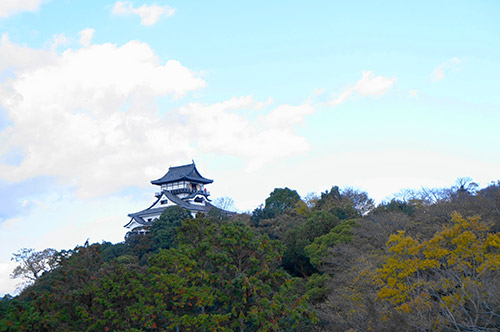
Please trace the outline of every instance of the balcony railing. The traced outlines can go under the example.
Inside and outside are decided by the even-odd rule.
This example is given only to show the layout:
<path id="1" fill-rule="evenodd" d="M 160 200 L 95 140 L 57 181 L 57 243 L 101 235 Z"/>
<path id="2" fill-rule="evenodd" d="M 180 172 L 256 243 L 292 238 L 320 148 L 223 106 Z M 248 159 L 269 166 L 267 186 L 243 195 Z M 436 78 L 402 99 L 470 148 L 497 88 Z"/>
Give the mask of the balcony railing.
<path id="1" fill-rule="evenodd" d="M 178 188 L 180 189 L 167 190 L 174 194 L 187 193 L 196 193 L 204 195 L 210 195 L 210 192 L 204 189 L 205 190 L 198 190 L 186 188 Z"/>

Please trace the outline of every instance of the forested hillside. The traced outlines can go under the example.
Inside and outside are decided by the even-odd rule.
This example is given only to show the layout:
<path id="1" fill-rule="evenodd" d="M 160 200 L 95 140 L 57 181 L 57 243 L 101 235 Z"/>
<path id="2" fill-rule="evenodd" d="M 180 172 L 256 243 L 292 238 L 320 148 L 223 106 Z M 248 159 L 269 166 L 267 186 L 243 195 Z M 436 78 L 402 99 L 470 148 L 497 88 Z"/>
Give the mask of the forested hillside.
<path id="1" fill-rule="evenodd" d="M 24 249 L 13 256 L 20 264 L 13 274 L 30 282 L 17 297 L 5 296 L 0 302 L 0 331 L 360 331 L 500 331 L 500 181 L 480 190 L 474 183 L 462 179 L 452 188 L 402 192 L 393 199 L 376 206 L 366 193 L 351 189 L 340 189 L 335 186 L 317 196 L 311 195 L 301 199 L 297 192 L 288 188 L 276 188 L 259 208 L 248 214 L 239 214 L 229 218 L 215 210 L 192 219 L 189 212 L 176 206 L 168 208 L 154 224 L 149 235 L 131 236 L 122 243 L 85 244 L 69 251 L 46 250 L 39 252 Z"/>

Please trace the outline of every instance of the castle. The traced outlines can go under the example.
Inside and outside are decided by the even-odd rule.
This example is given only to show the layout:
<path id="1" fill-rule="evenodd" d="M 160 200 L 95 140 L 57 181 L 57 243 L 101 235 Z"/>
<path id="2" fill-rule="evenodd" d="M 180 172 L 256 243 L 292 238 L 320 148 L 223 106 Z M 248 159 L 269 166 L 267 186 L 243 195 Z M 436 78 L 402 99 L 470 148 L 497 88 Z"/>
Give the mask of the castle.
<path id="1" fill-rule="evenodd" d="M 205 178 L 199 173 L 193 160 L 191 164 L 173 167 L 170 167 L 167 173 L 159 179 L 150 182 L 154 185 L 160 186 L 160 191 L 155 194 L 156 200 L 151 206 L 144 210 L 138 212 L 127 214 L 131 219 L 124 227 L 129 229 L 127 236 L 132 233 L 139 234 L 144 234 L 148 233 L 153 221 L 158 218 L 167 207 L 177 205 L 189 210 L 194 217 L 198 212 L 205 213 L 216 207 L 211 204 L 209 198 L 210 192 L 206 190 L 205 185 L 212 183 L 213 180 Z M 224 211 L 227 215 L 233 212 Z"/>

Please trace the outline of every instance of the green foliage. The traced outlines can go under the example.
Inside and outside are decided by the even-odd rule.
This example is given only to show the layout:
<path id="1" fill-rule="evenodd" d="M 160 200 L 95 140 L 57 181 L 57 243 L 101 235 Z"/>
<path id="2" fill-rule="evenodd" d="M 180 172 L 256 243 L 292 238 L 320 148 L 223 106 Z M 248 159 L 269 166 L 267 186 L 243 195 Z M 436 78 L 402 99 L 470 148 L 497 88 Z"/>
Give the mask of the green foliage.
<path id="1" fill-rule="evenodd" d="M 224 211 L 219 208 L 211 208 L 207 214 L 206 217 L 212 221 L 215 222 L 225 221 L 229 220 L 231 215 Z"/>
<path id="2" fill-rule="evenodd" d="M 337 215 L 327 210 L 315 210 L 309 214 L 305 222 L 295 227 L 289 229 L 285 234 L 283 238 L 283 243 L 286 247 L 283 259 L 283 263 L 286 269 L 295 275 L 300 276 L 307 276 L 318 271 L 311 263 L 309 256 L 305 253 L 305 248 L 312 243 L 314 239 L 327 233 L 333 228 L 339 224 L 339 219 Z"/>
<path id="3" fill-rule="evenodd" d="M 128 331 L 137 332 L 170 331 L 387 331 L 399 330 L 494 331 L 499 329 L 500 240 L 497 232 L 500 222 L 500 184 L 494 183 L 481 190 L 463 185 L 450 189 L 405 192 L 404 196 L 373 208 L 373 202 L 365 192 L 335 187 L 302 203 L 296 192 L 287 188 L 274 190 L 264 205 L 256 209 L 252 216 L 244 215 L 229 218 L 215 211 L 192 218 L 189 212 L 178 207 L 170 208 L 154 223 L 149 235 L 129 236 L 124 243 L 114 244 L 105 242 L 52 253 L 57 263 L 44 272 L 36 273 L 36 280 L 18 296 L 0 298 L 0 331 Z M 480 215 L 485 224 L 471 216 Z M 462 212 L 465 217 L 453 214 L 454 210 Z M 18 257 L 28 258 L 32 252 L 28 252 Z M 299 278 L 291 278 L 285 270 Z M 493 225 L 489 230 L 484 224 Z"/>
<path id="4" fill-rule="evenodd" d="M 369 198 L 366 193 L 349 188 L 341 190 L 337 186 L 333 186 L 330 191 L 323 192 L 315 207 L 316 210 L 326 210 L 337 216 L 339 220 L 344 220 L 356 218 L 366 214 L 373 209 L 373 200 Z"/>
<path id="5" fill-rule="evenodd" d="M 357 212 L 359 216 L 363 216 L 370 212 L 375 207 L 374 200 L 370 198 L 366 192 L 361 191 L 351 188 L 346 188 L 342 190 L 342 199 L 349 202 L 350 206 Z"/>
<path id="6" fill-rule="evenodd" d="M 274 216 L 270 210 L 266 210 L 263 205 L 261 205 L 252 211 L 251 221 L 253 222 L 254 226 L 259 226 L 261 220 L 265 219 L 269 219 L 273 217 L 275 217 Z"/>
<path id="7" fill-rule="evenodd" d="M 167 328 L 168 331 L 177 328 L 184 330 L 201 331 L 207 329 L 215 331 L 224 331 L 228 330 L 223 326 L 229 319 L 229 314 L 222 314 L 213 308 L 219 296 L 217 289 L 213 287 L 211 275 L 200 268 L 198 259 L 191 257 L 185 250 L 171 249 L 162 251 L 150 259 L 151 266 L 149 270 L 149 276 L 151 280 L 151 294 L 144 307 L 148 309 L 144 312 L 143 316 L 147 325 Z"/>
<path id="8" fill-rule="evenodd" d="M 296 203 L 301 199 L 297 192 L 286 187 L 287 188 L 276 188 L 265 201 L 265 209 L 269 210 L 273 216 L 275 216 L 283 213 L 286 209 L 290 209 L 295 207 Z"/>
<path id="9" fill-rule="evenodd" d="M 325 205 L 330 201 L 340 201 L 341 199 L 340 190 L 338 186 L 331 186 L 333 187 L 329 190 L 324 191 L 326 192 L 322 192 L 319 200 L 317 203 L 317 208 L 321 208 Z"/>
<path id="10" fill-rule="evenodd" d="M 127 255 L 129 250 L 128 249 L 127 245 L 124 243 L 113 244 L 109 242 L 104 242 L 101 244 L 100 255 L 104 262 L 107 262 L 112 260 L 117 257 L 119 257 L 123 255 Z"/>
<path id="11" fill-rule="evenodd" d="M 265 201 L 265 206 L 263 207 L 261 206 L 255 209 L 252 214 L 252 220 L 257 227 L 261 219 L 267 219 L 276 217 L 284 213 L 288 209 L 293 209 L 299 200 L 300 202 L 300 197 L 297 192 L 286 187 L 287 188 L 276 188 Z"/>
<path id="12" fill-rule="evenodd" d="M 318 301 L 323 300 L 328 293 L 329 289 L 326 283 L 332 278 L 327 274 L 321 274 L 315 273 L 307 278 L 306 285 L 306 290 L 305 294 L 308 299 L 315 302 Z"/>
<path id="13" fill-rule="evenodd" d="M 198 260 L 201 269 L 210 275 L 211 287 L 215 288 L 218 294 L 218 311 L 229 315 L 229 322 L 227 327 L 247 331 L 265 331 L 282 329 L 284 324 L 290 328 L 296 324 L 296 320 L 303 317 L 305 313 L 305 299 L 296 295 L 284 298 L 283 293 L 290 282 L 286 274 L 279 269 L 281 253 L 279 242 L 270 240 L 265 236 L 259 236 L 246 226 L 240 223 L 225 223 L 219 224 L 209 223 L 205 220 L 196 219 L 183 224 L 179 232 L 180 249 L 194 259 Z"/>
<path id="14" fill-rule="evenodd" d="M 352 241 L 353 235 L 351 230 L 352 226 L 356 225 L 356 220 L 348 220 L 342 222 L 330 230 L 330 232 L 324 235 L 316 237 L 313 242 L 313 243 L 305 247 L 304 250 L 306 254 L 310 259 L 311 263 L 317 268 L 323 263 L 323 259 L 328 253 L 328 249 L 334 246 L 339 243 L 348 243 Z"/>
<path id="15" fill-rule="evenodd" d="M 280 269 L 281 247 L 278 242 L 256 234 L 249 227 L 239 223 L 222 221 L 216 222 L 207 218 L 188 218 L 178 227 L 177 246 L 159 250 L 156 254 L 150 255 L 147 265 L 141 265 L 139 257 L 130 252 L 112 259 L 113 249 L 106 243 L 76 248 L 61 261 L 59 267 L 49 274 L 45 274 L 37 280 L 34 286 L 28 287 L 17 299 L 6 297 L 0 301 L 0 331 L 227 331 L 266 331 L 293 330 L 298 323 L 307 320 L 310 314 L 307 309 L 306 299 L 292 292 L 291 281 L 286 273 Z M 124 250 L 124 246 L 117 246 L 116 253 Z"/>
<path id="16" fill-rule="evenodd" d="M 163 248 L 169 248 L 176 245 L 177 228 L 181 225 L 183 221 L 187 220 L 192 218 L 190 211 L 179 206 L 175 205 L 166 208 L 163 212 L 158 220 L 153 221 L 150 231 L 153 251 Z"/>
<path id="17" fill-rule="evenodd" d="M 123 255 L 131 255 L 136 256 L 143 265 L 147 263 L 147 259 L 154 250 L 152 243 L 151 237 L 151 233 L 146 235 L 136 234 L 132 234 L 127 237 L 124 244 L 125 248 Z M 106 255 L 110 250 L 110 248 L 104 251 Z"/>
<path id="18" fill-rule="evenodd" d="M 379 204 L 373 212 L 375 213 L 390 212 L 401 212 L 406 214 L 410 216 L 413 216 L 416 210 L 414 206 L 413 206 L 407 202 L 403 201 L 394 198 L 389 202 L 384 202 L 380 204 Z"/>

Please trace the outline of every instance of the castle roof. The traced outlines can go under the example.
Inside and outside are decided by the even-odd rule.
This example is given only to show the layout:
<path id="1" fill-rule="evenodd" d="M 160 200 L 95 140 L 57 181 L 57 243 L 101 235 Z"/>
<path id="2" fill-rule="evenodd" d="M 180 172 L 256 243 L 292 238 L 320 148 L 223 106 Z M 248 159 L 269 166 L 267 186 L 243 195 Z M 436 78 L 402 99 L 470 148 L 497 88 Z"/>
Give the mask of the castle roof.
<path id="1" fill-rule="evenodd" d="M 198 172 L 194 163 L 191 164 L 173 167 L 170 167 L 168 171 L 161 179 L 154 180 L 150 182 L 155 185 L 160 185 L 174 182 L 183 181 L 191 181 L 204 184 L 208 184 L 213 182 L 213 180 L 205 178 Z"/>
<path id="2" fill-rule="evenodd" d="M 143 225 L 144 226 L 151 226 L 153 221 L 147 221 L 148 217 L 155 215 L 160 215 L 167 207 L 163 207 L 153 208 L 163 196 L 158 196 L 156 201 L 148 208 L 138 212 L 129 214 L 127 215 L 132 219 L 124 227 L 128 228 L 134 224 L 134 223 Z M 194 213 L 199 212 L 208 213 L 211 208 L 219 209 L 217 207 L 213 206 L 210 202 L 206 202 L 205 205 L 195 205 L 181 199 L 168 191 L 163 191 L 161 194 L 166 196 L 170 200 L 177 205 L 190 211 Z"/>
<path id="3" fill-rule="evenodd" d="M 208 202 L 206 202 L 206 205 L 195 205 L 185 201 L 181 199 L 175 195 L 167 191 L 163 191 L 162 194 L 166 196 L 170 200 L 177 205 L 181 207 L 189 210 L 198 212 L 199 211 L 204 212 L 208 212 L 212 208 L 214 208 L 214 206 Z M 136 217 L 140 217 L 149 214 L 160 213 L 167 207 L 151 208 L 160 200 L 161 196 L 157 198 L 157 199 L 153 205 L 146 209 L 138 212 L 127 215 L 132 218 Z"/>

